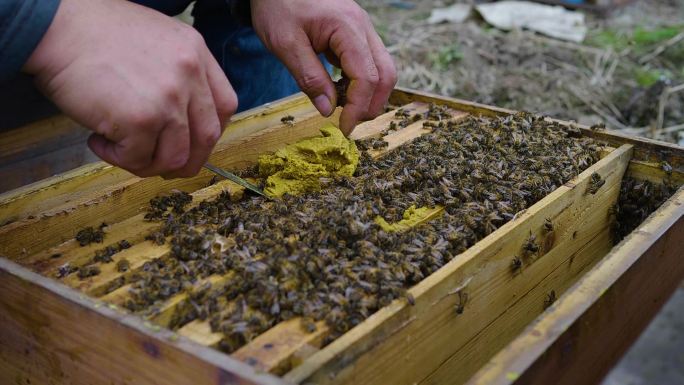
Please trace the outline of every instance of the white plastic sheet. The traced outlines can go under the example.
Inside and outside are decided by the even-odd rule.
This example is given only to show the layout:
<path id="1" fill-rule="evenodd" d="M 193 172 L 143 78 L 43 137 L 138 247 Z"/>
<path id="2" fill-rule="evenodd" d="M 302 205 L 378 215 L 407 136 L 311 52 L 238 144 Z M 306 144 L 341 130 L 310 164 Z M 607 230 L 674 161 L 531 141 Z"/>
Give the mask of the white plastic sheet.
<path id="1" fill-rule="evenodd" d="M 468 4 L 456 4 L 445 8 L 436 8 L 431 11 L 431 14 L 427 23 L 434 24 L 445 22 L 460 23 L 466 20 L 470 15 L 472 11 L 472 6 Z"/>
<path id="2" fill-rule="evenodd" d="M 587 33 L 587 28 L 585 24 L 585 16 L 582 12 L 571 11 L 559 6 L 544 5 L 527 1 L 501 1 L 499 2 L 477 5 L 476 9 L 482 16 L 486 22 L 499 29 L 507 30 L 522 28 L 537 32 L 555 38 L 579 43 L 583 41 Z"/>

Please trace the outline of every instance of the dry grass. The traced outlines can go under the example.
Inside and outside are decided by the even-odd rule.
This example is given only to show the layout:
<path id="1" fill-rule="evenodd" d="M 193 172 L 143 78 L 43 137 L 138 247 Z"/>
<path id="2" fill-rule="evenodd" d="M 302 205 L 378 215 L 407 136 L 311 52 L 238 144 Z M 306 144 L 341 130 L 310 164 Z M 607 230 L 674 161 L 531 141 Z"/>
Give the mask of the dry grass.
<path id="1" fill-rule="evenodd" d="M 406 10 L 389 7 L 387 2 L 361 1 L 372 16 L 378 30 L 395 58 L 400 74 L 399 85 L 511 108 L 531 111 L 588 124 L 604 123 L 609 127 L 630 133 L 673 142 L 684 140 L 684 87 L 678 86 L 684 83 L 684 0 L 671 0 L 654 3 L 643 1 L 619 11 L 604 20 L 589 15 L 590 35 L 584 44 L 567 43 L 523 31 L 503 32 L 490 27 L 474 17 L 464 23 L 431 25 L 425 21 L 432 6 L 445 6 L 441 1 L 420 1 L 415 9 Z"/>

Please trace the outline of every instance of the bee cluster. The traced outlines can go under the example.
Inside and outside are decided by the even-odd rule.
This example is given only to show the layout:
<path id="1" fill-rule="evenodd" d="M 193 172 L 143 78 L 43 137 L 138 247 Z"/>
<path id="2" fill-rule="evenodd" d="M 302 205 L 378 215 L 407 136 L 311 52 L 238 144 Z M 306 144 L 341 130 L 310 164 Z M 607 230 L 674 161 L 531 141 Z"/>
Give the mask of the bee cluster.
<path id="1" fill-rule="evenodd" d="M 605 184 L 605 180 L 597 173 L 596 172 L 592 173 L 589 185 L 587 186 L 587 190 L 586 192 L 592 195 L 596 194 L 601 187 Z"/>
<path id="2" fill-rule="evenodd" d="M 411 115 L 411 113 L 403 108 L 400 108 L 395 111 L 394 116 L 399 121 L 391 121 L 386 129 L 382 131 L 382 136 L 408 126 L 409 124 L 417 122 L 423 119 L 423 114 L 418 113 Z M 435 110 L 439 107 L 433 106 L 431 110 Z M 452 116 L 444 116 L 445 120 L 450 118 Z"/>
<path id="3" fill-rule="evenodd" d="M 285 116 L 286 117 L 281 118 L 281 123 L 285 124 L 289 126 L 293 126 L 295 121 L 295 119 L 293 116 L 289 115 Z"/>
<path id="4" fill-rule="evenodd" d="M 331 331 L 330 339 L 340 335 L 395 299 L 403 297 L 413 303 L 406 290 L 437 270 L 459 254 L 598 160 L 600 145 L 591 139 L 570 137 L 560 125 L 526 113 L 499 118 L 469 117 L 458 121 L 452 120 L 446 108 L 433 105 L 428 112 L 415 117 L 403 112 L 398 119 L 410 121 L 424 120 L 432 131 L 374 160 L 367 151 L 376 147 L 377 138 L 360 142 L 362 157 L 354 177 L 330 180 L 322 191 L 270 200 L 248 196 L 234 203 L 228 193 L 184 211 L 185 200 L 181 196 L 153 198 L 148 219 L 161 221 L 163 227 L 151 240 L 167 239 L 171 250 L 169 256 L 147 262 L 142 269 L 130 275 L 131 290 L 125 306 L 131 311 L 147 315 L 153 314 L 164 300 L 180 292 L 188 293 L 188 299 L 179 306 L 170 326 L 176 328 L 194 319 L 208 319 L 214 332 L 222 332 L 221 350 L 232 352 L 259 334 L 283 320 L 300 317 L 305 330 L 315 330 L 315 321 L 325 320 Z M 443 207 L 442 216 L 404 231 L 385 232 L 373 220 L 379 216 L 390 222 L 401 221 L 403 212 L 410 207 Z M 200 280 L 217 275 L 225 276 L 220 285 L 199 285 Z M 532 237 L 525 246 L 531 253 L 540 247 Z M 467 298 L 464 292 L 457 312 L 464 312 Z"/>
<path id="5" fill-rule="evenodd" d="M 169 195 L 160 196 L 153 198 L 150 202 L 150 208 L 147 214 L 145 215 L 145 219 L 149 220 L 162 219 L 170 208 L 174 214 L 179 214 L 183 213 L 185 206 L 192 201 L 192 196 L 184 191 L 175 190 Z"/>
<path id="6" fill-rule="evenodd" d="M 58 268 L 57 274 L 57 278 L 62 278 L 69 274 L 76 273 L 81 280 L 100 274 L 101 270 L 98 264 L 103 263 L 109 263 L 113 262 L 113 256 L 123 250 L 130 248 L 131 244 L 126 240 L 122 240 L 114 244 L 109 245 L 102 249 L 96 251 L 93 257 L 83 266 L 73 266 L 68 262 Z M 105 226 L 101 226 L 99 232 L 100 242 L 104 241 L 104 233 L 101 229 Z M 121 272 L 128 270 L 121 270 L 121 264 L 124 259 L 117 262 L 117 270 Z M 92 228 L 87 228 L 81 231 L 90 232 Z"/>
<path id="7" fill-rule="evenodd" d="M 377 150 L 385 148 L 389 145 L 384 139 L 380 138 L 367 138 L 369 139 L 362 140 L 357 142 L 357 147 L 360 151 Z"/>
<path id="8" fill-rule="evenodd" d="M 92 243 L 102 243 L 104 238 L 104 233 L 103 228 L 107 227 L 106 223 L 102 223 L 97 229 L 90 227 L 85 228 L 77 232 L 75 238 L 79 243 L 80 246 L 86 246 Z"/>
<path id="9" fill-rule="evenodd" d="M 617 203 L 611 209 L 611 213 L 615 219 L 612 226 L 614 244 L 618 243 L 634 230 L 652 213 L 676 192 L 677 187 L 671 183 L 668 179 L 663 180 L 662 183 L 653 183 L 647 180 L 640 180 L 627 176 L 622 180 L 620 194 Z M 667 170 L 666 165 L 662 168 Z"/>
<path id="10" fill-rule="evenodd" d="M 126 240 L 122 240 L 114 245 L 109 245 L 103 249 L 96 251 L 94 256 L 92 260 L 93 262 L 108 263 L 113 261 L 112 256 L 122 250 L 127 249 L 131 247 L 130 243 Z"/>

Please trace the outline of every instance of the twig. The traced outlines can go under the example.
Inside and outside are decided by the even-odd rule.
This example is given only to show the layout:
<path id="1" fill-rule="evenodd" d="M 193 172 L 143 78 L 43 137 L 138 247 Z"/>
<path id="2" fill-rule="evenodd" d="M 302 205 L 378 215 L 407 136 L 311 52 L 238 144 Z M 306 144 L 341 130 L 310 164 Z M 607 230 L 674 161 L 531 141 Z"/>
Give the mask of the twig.
<path id="1" fill-rule="evenodd" d="M 606 66 L 605 64 L 608 60 L 612 53 L 609 51 L 603 51 L 603 53 L 595 56 L 595 60 L 593 66 L 593 74 L 590 79 L 590 85 L 602 84 L 604 85 L 606 84 L 605 80 L 605 74 Z"/>
<path id="2" fill-rule="evenodd" d="M 589 53 L 596 55 L 600 55 L 606 50 L 594 47 L 571 42 L 554 39 L 533 33 L 524 31 L 520 34 L 525 38 L 529 40 L 534 40 L 554 46 L 561 47 L 578 51 Z"/>
<path id="3" fill-rule="evenodd" d="M 639 59 L 639 63 L 643 65 L 647 63 L 653 59 L 661 54 L 670 47 L 676 44 L 684 39 L 684 32 L 681 32 L 665 42 L 656 48 L 655 50 Z"/>
<path id="4" fill-rule="evenodd" d="M 679 124 L 677 125 L 676 125 L 668 127 L 662 129 L 662 132 L 667 134 L 679 132 L 677 131 L 684 131 L 684 124 Z"/>
<path id="5" fill-rule="evenodd" d="M 671 94 L 672 94 L 684 91 L 684 83 L 673 87 L 670 87 L 669 92 Z"/>
<path id="6" fill-rule="evenodd" d="M 603 105 L 609 109 L 618 120 L 622 119 L 623 120 L 625 119 L 623 114 L 622 113 L 617 107 L 609 98 L 605 99 L 602 99 L 601 101 Z"/>
<path id="7" fill-rule="evenodd" d="M 622 131 L 627 134 L 644 136 L 645 133 L 649 130 L 649 126 L 645 126 L 647 127 L 628 127 L 623 130 Z"/>
<path id="8" fill-rule="evenodd" d="M 626 130 L 629 128 L 617 120 L 617 119 L 601 109 L 596 104 L 589 100 L 584 96 L 580 95 L 573 87 L 568 87 L 568 90 L 576 97 L 595 112 L 606 120 L 610 124 L 616 127 L 620 130 Z"/>
<path id="9" fill-rule="evenodd" d="M 569 63 L 559 60 L 551 56 L 545 54 L 541 56 L 550 63 L 555 65 L 560 68 L 569 71 L 583 77 L 590 78 L 591 74 L 589 70 L 585 68 L 585 71 L 578 67 Z"/>
<path id="10" fill-rule="evenodd" d="M 684 84 L 681 84 L 674 87 L 666 87 L 661 94 L 659 98 L 658 112 L 655 130 L 654 134 L 659 131 L 663 129 L 664 122 L 664 118 L 665 110 L 669 96 L 675 93 L 679 92 L 684 91 Z"/>
<path id="11" fill-rule="evenodd" d="M 608 81 L 612 81 L 615 71 L 620 62 L 621 58 L 618 56 L 617 56 L 611 65 L 606 76 L 608 80 Z"/>
<path id="12" fill-rule="evenodd" d="M 654 134 L 662 129 L 664 122 L 664 115 L 665 109 L 669 95 L 669 87 L 666 87 L 661 94 L 659 98 L 658 109 L 656 124 L 654 128 L 655 130 L 651 133 Z"/>

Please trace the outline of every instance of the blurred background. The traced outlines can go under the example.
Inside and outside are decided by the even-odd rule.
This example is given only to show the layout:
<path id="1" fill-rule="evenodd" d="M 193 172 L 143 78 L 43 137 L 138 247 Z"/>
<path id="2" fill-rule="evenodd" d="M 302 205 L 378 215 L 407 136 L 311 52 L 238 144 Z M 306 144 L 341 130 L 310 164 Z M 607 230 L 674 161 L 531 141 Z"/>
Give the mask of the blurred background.
<path id="1" fill-rule="evenodd" d="M 596 1 L 543 1 L 543 3 L 564 3 L 573 6 L 556 12 L 539 2 L 501 1 L 494 5 L 473 1 L 381 1 L 359 0 L 373 18 L 378 31 L 396 60 L 400 76 L 399 85 L 518 110 L 525 110 L 586 124 L 604 123 L 610 128 L 641 136 L 684 144 L 684 0 L 637 1 L 616 0 Z M 507 29 L 501 28 L 506 17 L 513 19 Z"/>

